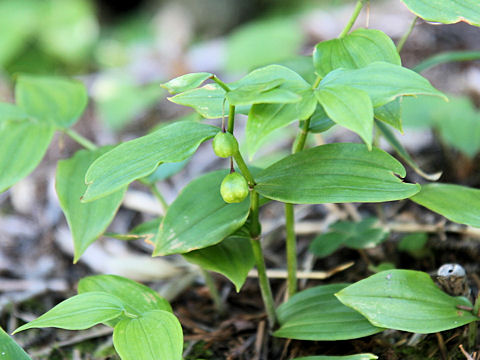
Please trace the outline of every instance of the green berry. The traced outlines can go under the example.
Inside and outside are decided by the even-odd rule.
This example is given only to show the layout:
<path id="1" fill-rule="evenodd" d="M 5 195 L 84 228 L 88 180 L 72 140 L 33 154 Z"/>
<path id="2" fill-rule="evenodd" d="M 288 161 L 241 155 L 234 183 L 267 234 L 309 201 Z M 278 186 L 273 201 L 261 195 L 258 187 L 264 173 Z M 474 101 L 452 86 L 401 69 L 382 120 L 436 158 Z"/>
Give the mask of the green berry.
<path id="1" fill-rule="evenodd" d="M 216 155 L 220 157 L 225 158 L 232 156 L 238 151 L 238 142 L 232 134 L 228 132 L 219 132 L 214 138 L 212 143 L 213 149 Z"/>
<path id="2" fill-rule="evenodd" d="M 241 202 L 249 195 L 249 190 L 247 182 L 245 178 L 240 174 L 235 172 L 227 175 L 224 179 L 221 184 L 220 191 L 222 197 L 225 202 L 230 203 L 236 203 Z"/>

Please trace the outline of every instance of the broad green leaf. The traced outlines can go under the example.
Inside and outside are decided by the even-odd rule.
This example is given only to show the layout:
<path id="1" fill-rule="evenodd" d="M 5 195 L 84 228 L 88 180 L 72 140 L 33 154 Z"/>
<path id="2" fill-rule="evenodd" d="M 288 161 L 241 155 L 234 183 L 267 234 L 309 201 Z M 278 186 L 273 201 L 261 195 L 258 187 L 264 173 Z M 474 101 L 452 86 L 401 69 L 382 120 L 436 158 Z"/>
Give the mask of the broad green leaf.
<path id="1" fill-rule="evenodd" d="M 10 121 L 17 121 L 28 120 L 29 116 L 23 109 L 19 107 L 14 104 L 8 103 L 1 103 L 0 101 L 0 124 L 1 122 Z"/>
<path id="2" fill-rule="evenodd" d="M 470 312 L 458 309 L 456 305 L 472 306 L 466 298 L 450 296 L 438 288 L 427 273 L 409 270 L 389 270 L 376 274 L 349 286 L 336 294 L 337 298 L 343 303 L 359 312 L 369 320 L 375 326 L 419 333 L 430 333 L 442 331 L 458 327 L 480 319 Z"/>
<path id="3" fill-rule="evenodd" d="M 404 178 L 405 170 L 398 161 L 382 150 L 375 148 L 370 152 L 364 144 L 339 143 L 324 145 L 309 149 L 287 157 L 260 172 L 256 178 L 257 184 L 255 188 L 262 196 L 284 202 L 306 204 L 346 202 L 378 202 L 396 200 L 410 197 L 419 191 L 419 185 L 403 183 L 394 173 Z"/>
<path id="4" fill-rule="evenodd" d="M 96 275 L 86 277 L 81 279 L 78 285 L 78 294 L 93 292 L 104 292 L 112 295 L 118 298 L 122 303 L 125 309 L 129 314 L 140 315 L 152 310 L 162 310 L 172 312 L 170 304 L 156 292 L 146 286 L 139 283 L 123 277 L 114 275 Z M 106 322 L 106 324 L 113 327 L 120 319 L 113 319 Z"/>
<path id="5" fill-rule="evenodd" d="M 297 120 L 307 120 L 313 113 L 317 105 L 313 90 L 309 86 L 305 85 L 302 90 L 295 92 L 303 98 L 300 102 L 289 104 L 256 104 L 252 106 L 249 115 L 246 128 L 246 139 L 249 156 L 252 157 L 265 140 L 266 136 L 276 130 L 286 126 Z"/>
<path id="6" fill-rule="evenodd" d="M 455 222 L 468 225 L 475 227 L 480 227 L 480 189 L 476 189 L 452 184 L 428 184 L 422 186 L 420 192 L 411 198 L 411 200 L 427 208 L 444 216 L 448 219 Z"/>
<path id="7" fill-rule="evenodd" d="M 46 124 L 42 124 L 35 121 L 0 121 L 0 192 L 2 192 L 32 172 L 41 161 L 47 149 L 54 134 L 55 129 L 51 126 Z"/>
<path id="8" fill-rule="evenodd" d="M 369 149 L 371 149 L 372 138 L 373 134 L 373 113 L 372 106 L 369 95 L 364 91 L 352 87 L 341 85 L 334 85 L 322 87 L 315 91 L 316 98 L 322 106 L 330 119 L 336 123 L 353 131 L 359 135 L 364 141 Z"/>
<path id="9" fill-rule="evenodd" d="M 74 264 L 80 257 L 90 244 L 100 237 L 113 219 L 123 199 L 126 187 L 108 196 L 93 202 L 87 203 L 82 203 L 80 199 L 87 187 L 84 182 L 85 174 L 90 165 L 99 157 L 111 149 L 113 147 L 104 147 L 93 151 L 83 150 L 76 152 L 74 156 L 68 159 L 59 161 L 56 173 L 56 190 L 60 205 L 64 213 L 71 231 L 74 244 Z"/>
<path id="10" fill-rule="evenodd" d="M 176 317 L 170 312 L 159 310 L 152 310 L 136 318 L 130 318 L 121 320 L 114 328 L 113 341 L 115 348 L 122 360 L 181 360 L 183 347 L 183 335 L 180 323 Z"/>
<path id="11" fill-rule="evenodd" d="M 332 284 L 314 287 L 300 292 L 291 297 L 287 302 L 279 306 L 277 310 L 278 320 L 280 328 L 274 332 L 274 336 L 302 340 L 328 341 L 352 339 L 367 336 L 385 330 L 381 328 L 373 326 L 370 322 L 357 312 L 344 305 L 333 295 L 350 284 Z"/>
<path id="12" fill-rule="evenodd" d="M 90 292 L 74 296 L 60 303 L 46 313 L 34 320 L 16 329 L 14 333 L 33 328 L 55 327 L 70 330 L 81 330 L 89 328 L 97 324 L 106 322 L 122 315 L 125 309 L 120 299 L 114 296 L 104 292 Z"/>
<path id="13" fill-rule="evenodd" d="M 313 55 L 313 60 L 317 74 L 323 77 L 333 70 L 338 68 L 355 69 L 363 67 L 375 61 L 383 61 L 398 65 L 401 65 L 400 57 L 392 40 L 382 31 L 369 29 L 358 29 L 344 37 L 321 42 L 316 45 Z"/>
<path id="14" fill-rule="evenodd" d="M 398 97 L 404 95 L 425 95 L 438 96 L 448 100 L 444 94 L 437 90 L 424 78 L 415 72 L 401 66 L 383 62 L 375 62 L 359 69 L 338 69 L 331 72 L 321 81 L 319 88 L 334 85 L 345 85 L 357 88 L 368 93 L 371 98 L 374 107 L 382 106 L 394 100 Z"/>
<path id="15" fill-rule="evenodd" d="M 234 235 L 228 237 L 218 244 L 199 250 L 192 251 L 183 255 L 186 260 L 192 263 L 196 264 L 205 269 L 219 273 L 227 277 L 235 286 L 238 293 L 245 282 L 249 271 L 253 268 L 255 261 L 250 242 L 249 237 L 242 237 Z"/>
<path id="16" fill-rule="evenodd" d="M 202 86 L 199 88 L 188 90 L 167 99 L 170 101 L 180 105 L 192 107 L 196 111 L 203 117 L 209 119 L 221 118 L 222 117 L 228 115 L 229 103 L 225 99 L 226 91 L 217 84 L 213 83 Z"/>
<path id="17" fill-rule="evenodd" d="M 402 0 L 409 10 L 418 16 L 428 21 L 439 22 L 447 24 L 455 23 L 460 21 L 464 21 L 472 25 L 480 26 L 480 3 L 476 0 Z"/>
<path id="18" fill-rule="evenodd" d="M 244 72 L 260 66 L 290 58 L 298 54 L 304 37 L 297 20 L 285 16 L 279 18 L 269 19 L 265 19 L 249 23 L 236 29 L 227 39 L 227 53 L 226 65 L 228 70 L 234 72 Z"/>
<path id="19" fill-rule="evenodd" d="M 189 90 L 196 88 L 209 78 L 213 77 L 213 74 L 205 72 L 198 73 L 192 73 L 183 75 L 173 79 L 160 85 L 167 90 L 172 94 L 177 94 Z"/>
<path id="20" fill-rule="evenodd" d="M 83 197 L 83 202 L 91 201 L 110 194 L 120 189 L 131 182 L 152 173 L 161 162 L 179 162 L 191 156 L 202 142 L 214 136 L 220 130 L 216 127 L 194 122 L 185 121 L 172 124 L 161 128 L 153 133 L 121 144 L 95 160 L 88 170 L 85 179 L 88 187 Z"/>
<path id="21" fill-rule="evenodd" d="M 0 327 L 0 359 L 5 360 L 32 360 L 25 351 L 5 332 Z"/>
<path id="22" fill-rule="evenodd" d="M 55 126 L 61 128 L 66 128 L 71 126 L 76 122 L 83 112 L 87 104 L 88 99 L 86 89 L 83 83 L 73 80 L 56 77 L 48 77 L 29 75 L 20 75 L 16 83 L 15 92 L 16 102 L 18 106 L 25 110 L 25 112 L 41 121 Z"/>
<path id="23" fill-rule="evenodd" d="M 376 120 L 376 125 L 385 139 L 393 148 L 400 157 L 418 174 L 426 179 L 431 181 L 435 181 L 439 179 L 442 174 L 442 172 L 435 173 L 431 174 L 427 173 L 420 169 L 420 168 L 411 157 L 407 151 L 397 139 L 391 130 L 384 124 Z"/>
<path id="24" fill-rule="evenodd" d="M 375 360 L 379 357 L 373 354 L 365 353 L 363 354 L 359 354 L 343 356 L 311 356 L 292 359 L 295 360 Z"/>
<path id="25" fill-rule="evenodd" d="M 231 105 L 246 105 L 266 103 L 293 103 L 298 102 L 302 99 L 300 96 L 286 89 L 277 87 L 283 82 L 283 79 L 279 79 L 268 82 L 276 85 L 272 88 L 264 86 L 268 84 L 258 84 L 241 86 L 227 93 L 226 98 Z"/>
<path id="26" fill-rule="evenodd" d="M 303 79 L 312 84 L 315 82 L 316 78 L 315 72 L 312 59 L 312 56 L 299 55 L 301 56 L 295 56 L 285 60 L 281 61 L 277 61 L 276 64 L 284 66 L 294 71 L 300 75 Z"/>
<path id="27" fill-rule="evenodd" d="M 391 102 L 381 106 L 374 108 L 374 112 L 375 118 L 393 127 L 403 133 L 402 122 L 402 115 L 401 98 L 397 98 Z"/>
<path id="28" fill-rule="evenodd" d="M 324 257 L 329 255 L 334 252 L 337 248 L 343 245 L 350 248 L 357 249 L 370 248 L 374 247 L 384 240 L 388 234 L 387 230 L 374 226 L 378 219 L 371 217 L 358 222 L 340 221 L 330 226 L 330 231 L 320 235 L 315 238 L 310 245 L 310 251 L 318 257 Z"/>
<path id="29" fill-rule="evenodd" d="M 247 218 L 249 211 L 249 198 L 240 203 L 226 204 L 220 194 L 220 184 L 229 171 L 220 170 L 207 174 L 190 182 L 181 192 L 168 209 L 155 240 L 154 256 L 188 252 L 217 244 L 243 225 Z"/>
<path id="30" fill-rule="evenodd" d="M 442 138 L 447 144 L 460 151 L 464 154 L 473 159 L 480 151 L 480 111 L 477 110 L 470 99 L 466 97 L 459 97 L 457 98 L 452 98 L 450 102 L 439 108 L 433 109 L 435 126 L 439 131 Z"/>

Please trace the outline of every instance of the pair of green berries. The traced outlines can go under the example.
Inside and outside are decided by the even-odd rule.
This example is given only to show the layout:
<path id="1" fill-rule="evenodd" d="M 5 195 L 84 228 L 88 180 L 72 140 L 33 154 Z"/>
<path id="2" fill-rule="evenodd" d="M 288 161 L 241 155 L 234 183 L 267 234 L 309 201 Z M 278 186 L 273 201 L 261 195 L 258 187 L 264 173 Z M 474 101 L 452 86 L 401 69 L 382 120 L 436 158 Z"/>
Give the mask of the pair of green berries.
<path id="1" fill-rule="evenodd" d="M 224 178 L 221 184 L 220 193 L 224 201 L 228 203 L 236 203 L 241 202 L 249 195 L 249 188 L 246 179 L 240 174 L 236 172 L 232 172 Z M 234 156 L 238 151 L 238 142 L 232 134 L 228 132 L 219 132 L 214 138 L 212 143 L 213 149 L 216 155 L 223 158 Z"/>

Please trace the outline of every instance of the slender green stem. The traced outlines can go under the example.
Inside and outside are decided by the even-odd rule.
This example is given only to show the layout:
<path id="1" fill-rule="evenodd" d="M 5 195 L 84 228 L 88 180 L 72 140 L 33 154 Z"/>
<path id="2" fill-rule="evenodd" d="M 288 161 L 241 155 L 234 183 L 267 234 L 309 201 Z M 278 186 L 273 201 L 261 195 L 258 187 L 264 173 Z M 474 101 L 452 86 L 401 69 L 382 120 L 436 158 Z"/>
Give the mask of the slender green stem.
<path id="1" fill-rule="evenodd" d="M 227 131 L 233 134 L 234 129 L 235 111 L 235 106 L 231 105 L 229 106 L 228 125 Z"/>
<path id="2" fill-rule="evenodd" d="M 251 201 L 250 205 L 251 211 L 251 216 L 250 233 L 252 237 L 252 238 L 257 239 L 260 237 L 261 231 L 261 225 L 259 221 L 259 194 L 254 190 L 252 190 L 251 195 Z"/>
<path id="3" fill-rule="evenodd" d="M 468 341 L 469 349 L 473 349 L 475 347 L 476 343 L 477 336 L 478 330 L 478 323 L 479 322 L 475 321 L 469 324 L 468 333 Z M 480 292 L 479 292 L 475 301 L 473 312 L 474 315 L 477 316 L 479 315 L 480 303 Z"/>
<path id="4" fill-rule="evenodd" d="M 266 310 L 270 327 L 271 328 L 275 327 L 276 321 L 276 314 L 273 297 L 269 281 L 266 272 L 266 268 L 260 241 L 256 239 L 251 239 L 252 248 L 254 255 L 259 278 L 259 283 L 262 297 Z"/>
<path id="5" fill-rule="evenodd" d="M 451 62 L 467 61 L 478 60 L 480 59 L 480 51 L 454 51 L 450 52 L 446 52 L 435 55 L 423 61 L 412 69 L 413 70 L 419 73 L 427 69 L 444 63 Z"/>
<path id="6" fill-rule="evenodd" d="M 286 234 L 286 242 L 287 264 L 287 271 L 288 275 L 287 280 L 287 292 L 289 297 L 293 296 L 297 290 L 297 259 L 296 238 L 294 226 L 294 211 L 293 204 L 285 203 Z"/>
<path id="7" fill-rule="evenodd" d="M 367 0 L 358 0 L 356 6 L 352 15 L 345 27 L 338 37 L 341 38 L 345 36 L 346 36 L 353 26 L 360 13 L 360 12 L 366 1 Z"/>
<path id="8" fill-rule="evenodd" d="M 313 85 L 312 84 L 312 89 L 316 89 L 320 83 L 322 79 L 322 77 L 321 76 L 317 76 L 315 81 Z"/>
<path id="9" fill-rule="evenodd" d="M 397 45 L 397 52 L 400 53 L 406 41 L 412 32 L 417 22 L 418 18 L 419 17 L 415 16 L 409 27 L 407 31 L 402 37 L 399 41 Z"/>
<path id="10" fill-rule="evenodd" d="M 92 142 L 78 133 L 74 130 L 69 128 L 63 129 L 63 131 L 66 134 L 78 143 L 87 149 L 92 151 L 97 149 L 98 147 Z"/>
<path id="11" fill-rule="evenodd" d="M 295 143 L 295 145 L 293 149 L 293 153 L 296 153 L 303 150 L 306 140 L 307 137 L 311 119 L 309 117 L 308 119 L 304 121 L 303 126 L 301 130 L 298 134 Z"/>
<path id="12" fill-rule="evenodd" d="M 240 152 L 238 150 L 233 156 L 234 159 L 243 175 L 246 179 L 250 188 L 254 187 L 255 183 L 254 179 L 245 162 Z"/>
<path id="13" fill-rule="evenodd" d="M 227 92 L 231 91 L 230 87 L 225 83 L 218 78 L 218 77 L 214 75 L 212 78 L 213 81 L 215 82 Z"/>
<path id="14" fill-rule="evenodd" d="M 217 288 L 214 280 L 210 273 L 206 270 L 202 268 L 200 268 L 206 284 L 208 288 L 213 301 L 217 310 L 220 314 L 224 314 L 226 309 L 225 310 L 225 305 L 222 300 Z"/>
<path id="15" fill-rule="evenodd" d="M 158 200 L 162 207 L 165 213 L 167 211 L 168 207 L 168 205 L 165 199 L 158 189 L 154 183 L 152 184 L 146 184 L 149 188 L 157 200 Z"/>
<path id="16" fill-rule="evenodd" d="M 295 232 L 294 209 L 293 204 L 285 203 L 286 248 L 287 264 L 287 293 L 289 297 L 295 294 L 297 290 L 297 260 L 296 237 Z M 301 130 L 298 134 L 294 142 L 292 153 L 296 153 L 303 150 L 307 137 L 311 119 L 305 120 Z"/>

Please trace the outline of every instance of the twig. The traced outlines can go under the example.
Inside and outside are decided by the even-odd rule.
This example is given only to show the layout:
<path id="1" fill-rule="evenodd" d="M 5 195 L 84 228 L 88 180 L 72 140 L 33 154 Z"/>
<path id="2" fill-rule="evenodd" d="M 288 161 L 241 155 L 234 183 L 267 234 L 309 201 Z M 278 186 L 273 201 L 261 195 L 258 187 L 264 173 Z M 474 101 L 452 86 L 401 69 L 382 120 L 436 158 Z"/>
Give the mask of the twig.
<path id="1" fill-rule="evenodd" d="M 435 334 L 437 338 L 438 346 L 439 347 L 442 359 L 443 360 L 448 360 L 447 350 L 446 349 L 443 337 L 440 332 L 435 333 Z"/>
<path id="2" fill-rule="evenodd" d="M 348 262 L 328 271 L 315 271 L 311 272 L 301 271 L 297 273 L 297 278 L 302 279 L 321 280 L 326 279 L 337 273 L 353 266 L 355 262 Z M 282 269 L 269 269 L 266 271 L 268 278 L 273 279 L 273 278 L 278 279 L 286 279 L 288 275 L 286 270 Z M 249 272 L 248 277 L 254 277 L 254 278 L 258 277 L 258 272 L 254 269 Z"/>
<path id="3" fill-rule="evenodd" d="M 465 349 L 464 349 L 462 344 L 460 344 L 459 347 L 462 353 L 465 357 L 468 360 L 476 360 L 465 351 Z"/>

